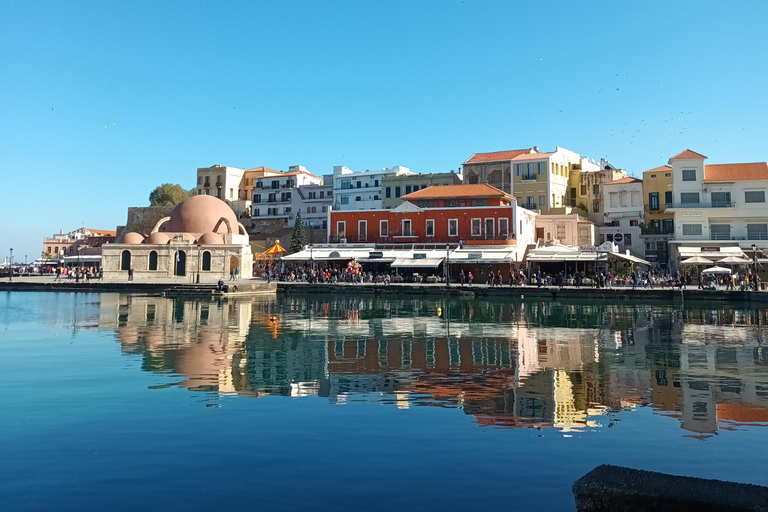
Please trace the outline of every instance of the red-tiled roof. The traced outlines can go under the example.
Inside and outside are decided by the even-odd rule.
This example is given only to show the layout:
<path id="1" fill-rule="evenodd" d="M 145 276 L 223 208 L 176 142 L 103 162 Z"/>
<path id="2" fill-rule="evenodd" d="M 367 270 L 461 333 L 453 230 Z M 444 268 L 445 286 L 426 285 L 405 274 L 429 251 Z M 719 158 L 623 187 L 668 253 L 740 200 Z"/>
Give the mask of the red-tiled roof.
<path id="1" fill-rule="evenodd" d="M 532 147 L 527 149 L 523 149 L 504 151 L 484 153 L 474 153 L 469 159 L 464 162 L 464 164 L 480 163 L 487 162 L 506 161 L 511 160 L 520 155 L 533 152 Z"/>
<path id="2" fill-rule="evenodd" d="M 274 170 L 263 166 L 259 166 L 251 169 L 246 170 L 245 172 L 261 172 L 274 173 L 278 173 L 282 174 L 281 171 Z"/>
<path id="3" fill-rule="evenodd" d="M 90 232 L 93 236 L 116 236 L 116 231 L 110 230 L 95 229 L 85 228 L 85 230 Z"/>
<path id="4" fill-rule="evenodd" d="M 671 164 L 673 160 L 682 159 L 680 160 L 689 159 L 706 159 L 707 157 L 688 149 L 670 158 L 668 162 Z"/>
<path id="5" fill-rule="evenodd" d="M 513 199 L 512 196 L 490 185 L 484 184 L 473 184 L 471 185 L 453 185 L 433 186 L 402 196 L 402 199 L 429 199 L 440 198 L 463 197 L 503 197 Z"/>
<path id="6" fill-rule="evenodd" d="M 616 185 L 621 184 L 638 183 L 642 183 L 642 180 L 637 178 L 631 177 L 625 177 L 604 184 L 609 185 Z"/>
<path id="7" fill-rule="evenodd" d="M 668 165 L 664 165 L 662 166 L 645 171 L 644 170 L 644 174 L 646 173 L 650 173 L 659 172 L 657 173 L 664 172 L 669 172 L 673 169 Z"/>
<path id="8" fill-rule="evenodd" d="M 537 153 L 523 154 L 513 158 L 514 161 L 527 160 L 532 160 L 545 159 L 556 153 L 552 152 L 548 152 L 546 153 Z"/>
<path id="9" fill-rule="evenodd" d="M 289 173 L 285 173 L 285 176 L 292 176 L 300 174 L 306 174 L 306 175 L 314 177 L 319 178 L 319 177 L 307 171 L 299 170 L 298 171 L 294 171 Z"/>
<path id="10" fill-rule="evenodd" d="M 755 163 L 714 164 L 704 166 L 704 181 L 723 181 L 727 182 L 731 181 L 750 180 L 768 180 L 768 166 L 765 161 Z"/>

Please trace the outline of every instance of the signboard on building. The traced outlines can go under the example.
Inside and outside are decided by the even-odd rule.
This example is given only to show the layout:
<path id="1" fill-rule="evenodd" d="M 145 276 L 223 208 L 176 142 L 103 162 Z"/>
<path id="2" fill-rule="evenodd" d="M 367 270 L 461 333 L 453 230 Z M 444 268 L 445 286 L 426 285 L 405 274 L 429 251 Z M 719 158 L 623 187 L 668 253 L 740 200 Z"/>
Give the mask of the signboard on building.
<path id="1" fill-rule="evenodd" d="M 368 254 L 368 258 L 382 258 L 383 256 L 383 252 L 371 252 Z"/>
<path id="2" fill-rule="evenodd" d="M 700 252 L 720 252 L 720 247 L 718 246 L 715 246 L 711 247 L 701 247 Z"/>
<path id="3" fill-rule="evenodd" d="M 414 253 L 413 255 L 413 259 L 426 259 L 426 253 Z"/>
<path id="4" fill-rule="evenodd" d="M 616 233 L 614 236 L 614 241 L 617 242 L 621 242 L 623 239 L 623 235 L 620 233 Z"/>
<path id="5" fill-rule="evenodd" d="M 468 253 L 467 256 L 468 259 L 481 259 L 482 257 L 482 253 Z"/>
<path id="6" fill-rule="evenodd" d="M 589 253 L 593 253 L 597 252 L 597 248 L 596 246 L 588 245 L 580 245 L 579 247 L 579 251 L 582 252 Z"/>

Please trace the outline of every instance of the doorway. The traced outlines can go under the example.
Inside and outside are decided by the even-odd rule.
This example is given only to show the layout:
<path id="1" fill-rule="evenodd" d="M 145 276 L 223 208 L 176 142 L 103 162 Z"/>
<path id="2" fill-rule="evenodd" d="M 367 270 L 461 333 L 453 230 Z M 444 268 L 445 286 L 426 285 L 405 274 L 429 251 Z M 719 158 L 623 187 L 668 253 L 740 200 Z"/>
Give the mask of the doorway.
<path id="1" fill-rule="evenodd" d="M 185 276 L 186 272 L 186 255 L 185 251 L 178 250 L 180 251 L 176 251 L 175 258 L 175 276 Z"/>

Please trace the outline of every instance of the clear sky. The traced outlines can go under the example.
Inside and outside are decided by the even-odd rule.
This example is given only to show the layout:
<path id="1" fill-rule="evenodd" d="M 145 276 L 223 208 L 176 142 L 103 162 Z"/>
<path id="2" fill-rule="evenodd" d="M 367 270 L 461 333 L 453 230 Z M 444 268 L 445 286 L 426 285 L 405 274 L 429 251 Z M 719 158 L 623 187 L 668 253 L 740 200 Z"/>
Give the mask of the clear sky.
<path id="1" fill-rule="evenodd" d="M 629 2 L 472 0 L 302 1 L 159 2 L 155 1 L 99 2 L 0 2 L 0 234 L 0 260 L 13 246 L 16 261 L 40 256 L 44 236 L 81 227 L 112 229 L 125 223 L 127 206 L 147 206 L 149 192 L 164 181 L 193 187 L 197 168 L 218 164 L 249 168 L 262 165 L 281 170 L 300 163 L 316 174 L 328 174 L 340 163 L 356 170 L 404 165 L 416 172 L 440 172 L 458 168 L 472 153 L 538 146 L 544 152 L 558 145 L 595 159 L 603 157 L 637 175 L 687 147 L 708 156 L 712 164 L 768 160 L 768 44 L 764 24 L 768 16 L 768 1 L 662 1 Z"/>

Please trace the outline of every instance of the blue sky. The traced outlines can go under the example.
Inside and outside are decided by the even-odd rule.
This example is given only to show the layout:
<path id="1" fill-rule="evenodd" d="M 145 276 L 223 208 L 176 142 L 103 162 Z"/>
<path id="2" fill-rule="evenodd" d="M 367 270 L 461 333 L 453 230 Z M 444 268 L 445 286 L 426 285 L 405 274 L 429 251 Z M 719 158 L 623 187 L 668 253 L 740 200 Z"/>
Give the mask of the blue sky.
<path id="1" fill-rule="evenodd" d="M 714 163 L 768 160 L 766 85 L 768 81 L 768 44 L 762 23 L 768 16 L 768 2 L 665 1 L 629 2 L 528 2 L 468 0 L 420 0 L 376 2 L 284 1 L 268 2 L 1 2 L 0 7 L 0 214 L 0 257 L 13 247 L 15 260 L 40 256 L 43 236 L 84 226 L 111 229 L 125 222 L 127 206 L 146 206 L 149 192 L 164 181 L 193 187 L 196 168 L 218 164 L 248 168 L 263 165 L 281 170 L 300 163 L 316 174 L 331 173 L 333 165 L 345 164 L 355 170 L 403 165 L 419 173 L 455 170 L 473 153 L 537 146 L 543 151 L 562 146 L 595 159 L 603 157 L 635 174 L 656 166 L 686 147 L 706 155 Z"/>

